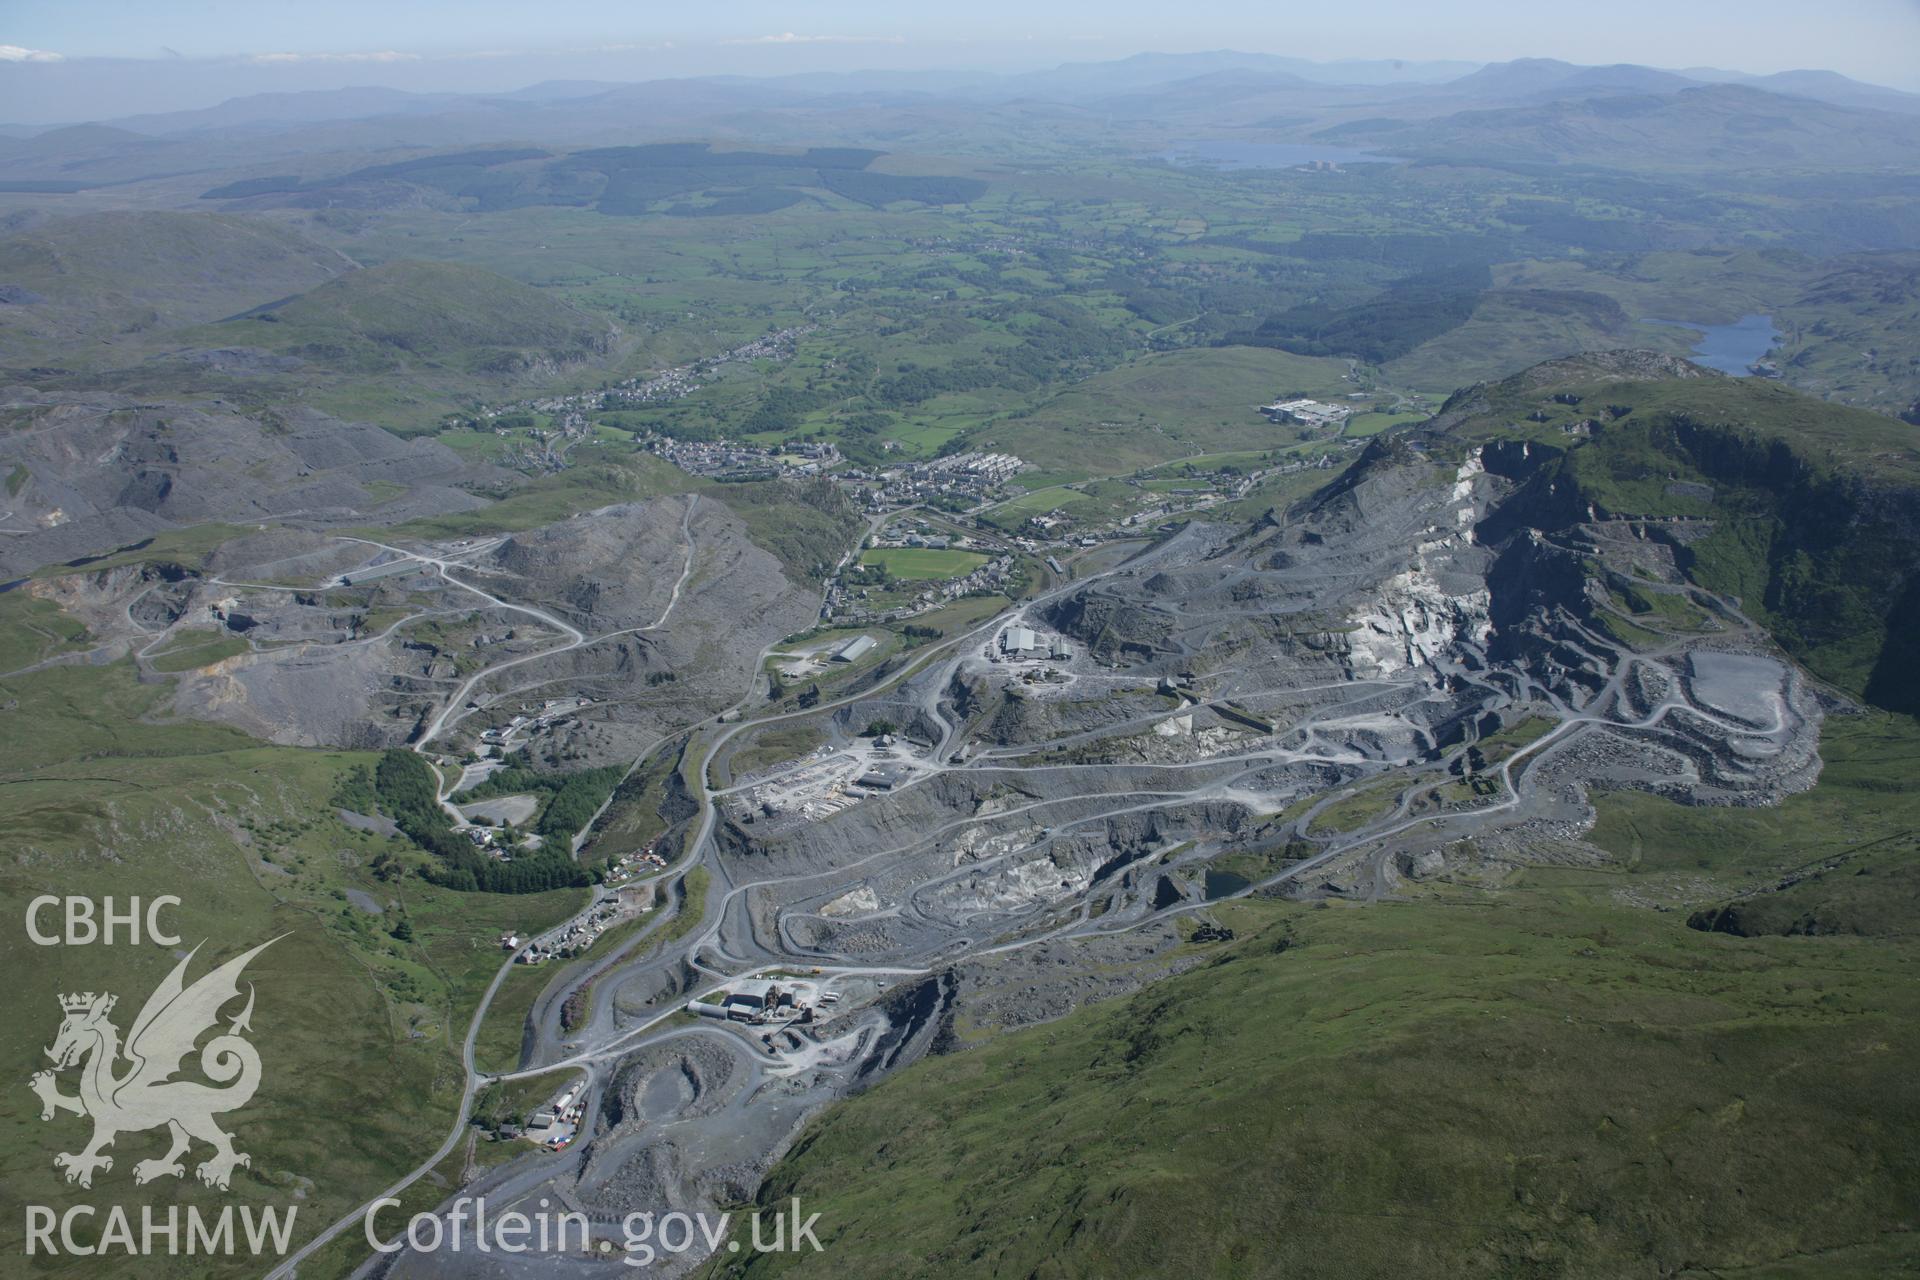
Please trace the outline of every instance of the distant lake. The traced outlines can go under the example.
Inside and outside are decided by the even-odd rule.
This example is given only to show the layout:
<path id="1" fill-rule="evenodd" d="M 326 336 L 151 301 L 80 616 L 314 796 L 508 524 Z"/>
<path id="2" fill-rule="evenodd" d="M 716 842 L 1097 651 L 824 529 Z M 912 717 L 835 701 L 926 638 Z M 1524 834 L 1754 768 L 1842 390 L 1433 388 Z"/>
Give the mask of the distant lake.
<path id="1" fill-rule="evenodd" d="M 1357 149 L 1306 144 L 1221 140 L 1181 143 L 1161 154 L 1160 159 L 1175 166 L 1224 170 L 1283 169 L 1320 162 L 1339 164 L 1395 163 L 1397 158 Z"/>
<path id="2" fill-rule="evenodd" d="M 1689 328 L 1700 331 L 1704 336 L 1693 348 L 1691 358 L 1695 363 L 1735 376 L 1750 376 L 1750 366 L 1762 359 L 1779 337 L 1769 315 L 1746 315 L 1734 324 L 1711 325 L 1694 322 L 1648 319 L 1647 323 Z"/>

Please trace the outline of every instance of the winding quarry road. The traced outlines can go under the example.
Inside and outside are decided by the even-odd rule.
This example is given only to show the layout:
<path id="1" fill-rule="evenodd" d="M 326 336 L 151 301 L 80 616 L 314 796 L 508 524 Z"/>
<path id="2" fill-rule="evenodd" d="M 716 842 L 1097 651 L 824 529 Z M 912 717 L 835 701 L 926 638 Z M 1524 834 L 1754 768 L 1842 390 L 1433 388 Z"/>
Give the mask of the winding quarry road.
<path id="1" fill-rule="evenodd" d="M 455 714 L 480 681 L 507 669 L 625 634 L 658 630 L 667 625 L 694 570 L 697 554 L 691 525 L 699 495 L 691 495 L 681 522 L 685 550 L 683 567 L 659 616 L 650 625 L 589 636 L 544 610 L 509 602 L 453 575 L 459 562 L 365 539 L 345 538 L 341 540 L 372 546 L 396 556 L 431 566 L 448 582 L 485 599 L 494 606 L 528 614 L 568 636 L 566 644 L 492 665 L 471 677 L 453 693 L 411 747 L 425 758 L 439 780 L 441 805 L 456 813 L 448 799 L 449 785 L 427 747 L 458 718 Z M 442 1146 L 405 1177 L 322 1232 L 269 1273 L 272 1278 L 295 1275 L 299 1264 L 356 1222 L 381 1199 L 399 1195 L 444 1160 L 462 1139 L 477 1087 L 488 1078 L 476 1070 L 475 1045 L 491 1003 L 519 957 L 517 951 L 507 956 L 478 1001 L 462 1045 L 463 1090 L 456 1117 Z M 576 853 L 586 833 L 611 804 L 611 794 L 573 843 Z M 498 538 L 467 550 L 467 556 L 476 555 L 499 544 Z M 629 766 L 629 776 L 659 744 L 655 743 Z M 669 878 L 665 874 L 651 878 L 655 883 Z"/>
<path id="2" fill-rule="evenodd" d="M 1533 669 L 1490 663 L 1471 617 L 1459 624 L 1453 651 L 1372 672 L 1237 655 L 1207 676 L 1237 700 L 1222 724 L 1272 705 L 1273 726 L 1146 758 L 1079 758 L 1115 742 L 1170 742 L 1195 730 L 1172 722 L 1207 706 L 1200 696 L 1121 704 L 1098 723 L 1067 723 L 1032 740 L 987 742 L 969 759 L 955 754 L 979 723 L 954 700 L 970 679 L 1014 683 L 991 641 L 1012 623 L 1045 629 L 1056 603 L 1146 592 L 1151 612 L 1160 581 L 1203 570 L 1224 586 L 1204 605 L 1178 592 L 1164 649 L 1179 663 L 1219 627 L 1271 625 L 1257 573 L 1280 573 L 1349 601 L 1354 575 L 1260 555 L 1263 568 L 1235 569 L 1236 537 L 1201 525 L 1156 541 L 1105 546 L 1072 577 L 873 673 L 848 676 L 847 691 L 803 709 L 767 709 L 762 673 L 778 642 L 762 650 L 743 693 L 723 714 L 654 741 L 629 764 L 627 777 L 684 736 L 684 768 L 695 803 L 676 864 L 647 879 L 665 903 L 648 928 L 599 961 L 578 965 L 541 997 L 549 1005 L 590 980 L 639 994 L 621 1009 L 605 990 L 564 1045 L 539 1018 L 521 1067 L 491 1075 L 476 1068 L 474 1044 L 515 956 L 507 957 L 475 1008 L 462 1048 L 462 1099 L 442 1145 L 380 1198 L 398 1196 L 456 1150 L 481 1085 L 584 1071 L 594 1113 L 623 1065 L 705 1044 L 760 1087 L 880 1053 L 893 1024 L 878 1008 L 830 1017 L 830 1029 L 776 1043 L 733 1024 L 682 1018 L 687 999 L 759 975 L 801 973 L 820 990 L 875 993 L 916 982 L 957 963 L 993 962 L 1039 946 L 1099 945 L 1200 912 L 1340 867 L 1381 891 L 1384 858 L 1414 835 L 1435 844 L 1527 819 L 1573 821 L 1566 778 L 1582 776 L 1578 753 L 1597 749 L 1615 770 L 1631 770 L 1635 741 L 1685 745 L 1687 733 L 1748 742 L 1746 759 L 1786 750 L 1805 723 L 1789 676 L 1768 717 L 1717 712 L 1677 675 L 1700 636 L 1671 634 L 1662 644 L 1631 653 L 1573 620 L 1561 624 L 1552 661 Z M 806 766 L 777 767 L 740 782 L 725 761 L 741 736 L 791 724 L 863 724 L 857 706 L 918 719 L 908 781 L 884 797 L 855 800 L 913 814 L 816 862 L 782 848 L 809 824 L 756 827 L 753 877 L 744 879 L 720 829 L 723 805 L 742 806 L 762 784 L 785 784 Z M 563 643 L 493 665 L 458 686 L 412 745 L 432 763 L 431 744 L 459 723 L 476 688 L 509 669 L 625 633 L 590 636 L 540 608 L 507 602 L 458 577 L 459 559 L 367 541 L 381 553 L 426 564 L 453 585 L 554 628 Z M 1433 800 L 1464 768 L 1473 737 L 1443 745 L 1428 725 L 1466 706 L 1469 722 L 1491 710 L 1546 722 L 1486 769 L 1467 805 Z M 1148 693 L 1154 680 L 1083 658 L 1021 698 L 1082 697 L 1082 708 Z M 1209 827 L 1116 857 L 1113 832 L 1201 811 L 1252 813 L 1247 829 Z M 870 957 L 835 948 L 842 919 L 819 904 L 875 887 L 895 904 L 868 915 Z M 1170 873 L 1194 883 L 1209 860 L 1226 852 L 1267 858 L 1263 870 L 1227 887 L 1163 895 Z M 533 1157 L 486 1176 L 486 1186 L 527 1194 L 557 1173 L 554 1162 Z M 1732 602 L 1682 587 L 1723 622 L 1718 644 L 1753 642 L 1759 633 Z M 1318 817 L 1390 776 L 1371 816 L 1320 832 Z M 1368 530 L 1384 559 L 1433 532 L 1432 515 L 1415 511 L 1407 529 Z M 321 1232 L 271 1274 L 282 1278 L 345 1230 L 357 1230 L 372 1200 Z M 659 619 L 639 632 L 667 626 L 697 559 L 691 502 L 683 517 L 686 557 Z M 1422 643 L 1427 605 L 1401 601 L 1374 610 L 1405 625 L 1408 655 Z M 693 900 L 670 889 L 696 866 L 709 876 L 696 920 L 677 919 Z M 1074 872 L 1077 849 L 1107 849 L 1101 868 Z M 945 788 L 972 789 L 925 812 L 910 805 Z M 1423 544 L 1473 556 L 1470 537 Z M 1061 892 L 1035 890 L 1032 867 L 1059 881 Z M 1702 766 L 1735 778 L 1740 760 Z M 1003 782 L 1025 784 L 991 805 Z"/>

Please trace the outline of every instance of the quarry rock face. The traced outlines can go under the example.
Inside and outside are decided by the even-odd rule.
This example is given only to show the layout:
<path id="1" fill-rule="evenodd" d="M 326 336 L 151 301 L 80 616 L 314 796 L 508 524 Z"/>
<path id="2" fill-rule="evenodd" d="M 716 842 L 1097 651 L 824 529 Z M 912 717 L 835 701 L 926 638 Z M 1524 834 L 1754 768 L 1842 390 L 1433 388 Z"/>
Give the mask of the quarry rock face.
<path id="1" fill-rule="evenodd" d="M 765 730 L 749 727 L 722 749 L 712 865 L 726 890 L 717 922 L 693 950 L 693 977 L 663 959 L 616 970 L 599 1027 L 610 1035 L 670 1008 L 698 975 L 774 966 L 927 975 L 774 1051 L 782 1064 L 683 1065 L 689 1090 L 726 1078 L 751 1096 L 818 1105 L 927 1053 L 954 1049 L 959 1028 L 1037 1022 L 1175 970 L 1183 920 L 1213 900 L 1250 891 L 1362 899 L 1532 858 L 1591 859 L 1589 788 L 1644 788 L 1696 805 L 1768 805 L 1816 777 L 1821 698 L 1731 601 L 1646 575 L 1661 558 L 1545 490 L 1539 450 L 1433 439 L 1425 449 L 1385 441 L 1295 509 L 1243 524 L 1198 522 L 981 627 L 898 681 L 807 718 L 814 745 L 799 760 L 729 767 Z M 789 1124 L 763 1110 L 707 1106 L 663 1131 L 633 1127 L 630 1102 L 610 1101 L 608 1135 L 557 1186 L 589 1203 L 707 1203 L 779 1150 Z M 505 593 L 518 573 L 553 580 L 570 617 L 610 622 L 643 616 L 653 597 L 616 569 L 602 582 L 553 577 L 556 563 L 602 564 L 618 545 L 654 545 L 667 507 L 644 529 L 621 508 L 500 547 L 490 579 Z M 1608 574 L 1632 575 L 1637 590 L 1680 592 L 1704 620 L 1699 627 L 1617 639 Z M 1001 633 L 1018 624 L 1037 637 L 1026 654 L 1006 653 Z M 883 745 L 860 730 L 879 719 L 898 727 Z M 561 1045 L 542 1042 L 535 1061 L 559 1060 Z"/>
<path id="2" fill-rule="evenodd" d="M 1174 868 L 1229 848 L 1259 851 L 1301 840 L 1334 867 L 1343 837 L 1326 838 L 1309 818 L 1274 819 L 1305 799 L 1464 751 L 1510 727 L 1537 722 L 1523 771 L 1488 770 L 1484 796 L 1450 797 L 1428 812 L 1401 805 L 1408 841 L 1370 842 L 1372 864 L 1416 844 L 1409 867 L 1436 874 L 1430 849 L 1450 834 L 1544 822 L 1575 831 L 1585 819 L 1579 791 L 1597 778 L 1712 803 L 1765 803 L 1811 781 L 1819 706 L 1791 669 L 1734 626 L 1635 655 L 1605 637 L 1562 535 L 1527 527 L 1490 546 L 1479 538 L 1523 487 L 1473 456 L 1453 463 L 1384 452 L 1285 520 L 1241 528 L 1195 525 L 1115 571 L 1030 606 L 1035 621 L 1088 646 L 1042 681 L 1025 680 L 973 645 L 841 721 L 920 707 L 923 729 L 901 752 L 924 765 L 972 742 L 967 762 L 809 819 L 736 807 L 721 852 L 739 882 L 769 883 L 742 894 L 728 929 L 748 951 L 909 963 L 940 951 L 957 933 L 1036 927 L 1091 897 L 1112 921 L 1166 906 L 1166 875 L 1131 877 L 1127 863 L 1176 850 Z M 1757 700 L 1732 705 L 1729 670 L 1738 670 Z M 805 876 L 804 893 L 771 886 Z"/>

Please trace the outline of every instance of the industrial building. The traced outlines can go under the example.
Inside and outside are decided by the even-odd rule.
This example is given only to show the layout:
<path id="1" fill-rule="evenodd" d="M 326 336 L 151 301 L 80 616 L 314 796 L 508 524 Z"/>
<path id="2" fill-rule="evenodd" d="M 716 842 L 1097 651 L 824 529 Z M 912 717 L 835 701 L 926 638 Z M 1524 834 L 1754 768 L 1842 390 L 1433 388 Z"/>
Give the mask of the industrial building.
<path id="1" fill-rule="evenodd" d="M 856 780 L 858 785 L 874 790 L 889 791 L 906 780 L 911 776 L 911 770 L 900 764 L 880 764 L 860 775 Z"/>
<path id="2" fill-rule="evenodd" d="M 784 984 L 767 979 L 744 979 L 733 982 L 728 989 L 712 993 L 708 999 L 691 1001 L 686 1008 L 697 1016 L 726 1021 L 758 1023 L 813 1020 L 812 1007 L 818 993 L 817 987 L 807 982 L 788 982 Z"/>
<path id="3" fill-rule="evenodd" d="M 845 663 L 856 662 L 874 649 L 877 643 L 871 635 L 862 634 L 846 641 L 835 650 L 831 657 L 831 661 Z"/>
<path id="4" fill-rule="evenodd" d="M 1332 427 L 1342 425 L 1351 413 L 1350 407 L 1301 398 L 1274 402 L 1262 407 L 1261 412 L 1275 423 L 1290 423 L 1315 428 Z"/>
<path id="5" fill-rule="evenodd" d="M 1032 628 L 1021 626 L 1012 626 L 1002 633 L 1000 647 L 1003 653 L 1009 656 L 1038 656 L 1042 650 L 1038 635 Z"/>
<path id="6" fill-rule="evenodd" d="M 738 1008 L 757 1013 L 782 1003 L 780 988 L 770 981 L 749 979 L 738 982 L 726 995 L 723 1004 L 731 1009 Z"/>

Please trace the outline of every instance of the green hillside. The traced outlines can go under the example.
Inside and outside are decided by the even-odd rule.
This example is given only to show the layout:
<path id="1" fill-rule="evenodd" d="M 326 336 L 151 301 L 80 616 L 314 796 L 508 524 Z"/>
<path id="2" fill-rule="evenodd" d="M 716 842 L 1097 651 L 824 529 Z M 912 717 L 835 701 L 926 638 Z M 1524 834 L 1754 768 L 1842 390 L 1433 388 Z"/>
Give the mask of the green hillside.
<path id="1" fill-rule="evenodd" d="M 366 754 L 266 746 L 229 728 L 163 718 L 165 689 L 138 682 L 130 663 L 56 668 L 0 679 L 0 786 L 7 796 L 0 836 L 10 855 L 0 874 L 0 898 L 17 905 L 43 894 L 182 899 L 166 918 L 186 947 L 203 946 L 192 975 L 264 939 L 279 938 L 247 971 L 260 985 L 254 1022 L 264 1070 L 260 1090 L 244 1113 L 252 1164 L 233 1178 L 231 1199 L 256 1206 L 299 1199 L 303 1235 L 387 1185 L 439 1139 L 460 1099 L 458 1045 L 500 955 L 482 941 L 498 930 L 542 927 L 579 909 L 579 891 L 507 898 L 452 893 L 410 873 L 419 859 L 380 835 L 342 828 L 335 812 L 342 783 L 373 759 Z M 11 1140 L 0 1154 L 1 1250 L 21 1257 L 22 1202 L 65 1208 L 120 1194 L 126 1185 L 69 1186 L 51 1156 L 76 1144 L 85 1127 L 72 1116 L 44 1125 L 25 1088 L 60 1025 L 59 992 L 109 990 L 134 1009 L 176 962 L 170 949 L 148 946 L 35 947 L 16 916 L 0 950 L 22 998 L 0 1039 L 0 1068 L 21 1087 L 2 1123 Z M 141 1273 L 159 1278 L 258 1275 L 257 1260 L 153 1257 L 142 1261 Z M 43 618 L 11 606 L 0 619 L 0 653 L 47 652 Z M 12 1274 L 52 1277 L 101 1274 L 96 1260 L 36 1258 Z M 127 1133 L 113 1151 L 123 1170 L 147 1153 L 148 1134 Z"/>
<path id="2" fill-rule="evenodd" d="M 1449 400 L 1434 424 L 1454 444 L 1524 443 L 1527 449 L 1494 450 L 1490 465 L 1528 488 L 1525 518 L 1548 530 L 1591 519 L 1639 521 L 1647 536 L 1671 544 L 1677 564 L 1699 585 L 1739 598 L 1743 607 L 1816 675 L 1884 707 L 1920 712 L 1920 590 L 1907 569 L 1920 551 L 1920 429 L 1892 418 L 1822 402 L 1766 380 L 1713 376 L 1677 360 L 1641 352 L 1616 352 L 1552 362 L 1500 383 L 1467 388 Z"/>
<path id="3" fill-rule="evenodd" d="M 0 238 L 0 278 L 58 301 L 138 296 L 157 306 L 185 309 L 192 296 L 232 288 L 253 291 L 275 282 L 301 288 L 352 268 L 352 263 L 334 250 L 308 240 L 280 224 L 256 217 L 155 211 L 105 212 L 52 220 L 30 230 Z"/>
<path id="4" fill-rule="evenodd" d="M 470 264 L 401 261 L 354 272 L 284 302 L 265 307 L 206 331 L 223 341 L 285 352 L 332 368 L 355 372 L 396 370 L 417 365 L 501 377 L 592 360 L 610 351 L 613 336 L 609 327 L 540 291 Z"/>
<path id="5" fill-rule="evenodd" d="M 0 282 L 19 292 L 0 312 L 0 342 L 9 364 L 56 354 L 64 367 L 93 355 L 77 338 L 109 343 L 176 324 L 206 322 L 312 287 L 355 268 L 351 258 L 264 218 L 151 210 L 107 212 L 60 218 L 0 239 Z"/>
<path id="6" fill-rule="evenodd" d="M 1337 396 L 1348 390 L 1346 361 L 1254 347 L 1232 346 L 1147 354 L 1115 369 L 1097 373 L 1028 409 L 999 417 L 968 438 L 973 447 L 1010 451 L 1050 472 L 1077 476 L 1116 474 L 1180 458 L 1229 450 L 1258 450 L 1296 443 L 1300 433 L 1266 422 L 1255 408 L 1291 391 Z"/>
<path id="7" fill-rule="evenodd" d="M 1122 1000 L 922 1063 L 816 1119 L 760 1191 L 764 1207 L 800 1197 L 825 1251 L 719 1264 L 715 1274 L 873 1276 L 1595 1276 L 1881 1274 L 1913 1259 L 1920 1153 L 1900 1136 L 1920 1121 L 1920 1085 L 1907 1065 L 1920 1048 L 1920 997 L 1905 979 L 1916 958 L 1916 802 L 1905 784 L 1920 753 L 1920 732 L 1909 719 L 1863 717 L 1830 722 L 1821 785 L 1770 810 L 1703 812 L 1639 794 L 1604 799 L 1597 836 L 1617 857 L 1605 866 L 1536 868 L 1496 891 L 1447 886 L 1360 908 L 1258 901 L 1218 911 L 1240 940 L 1208 950 L 1202 966 Z M 1767 888 L 1812 857 L 1898 890 L 1855 921 L 1862 935 L 1740 937 L 1688 927 L 1685 905 Z"/>

